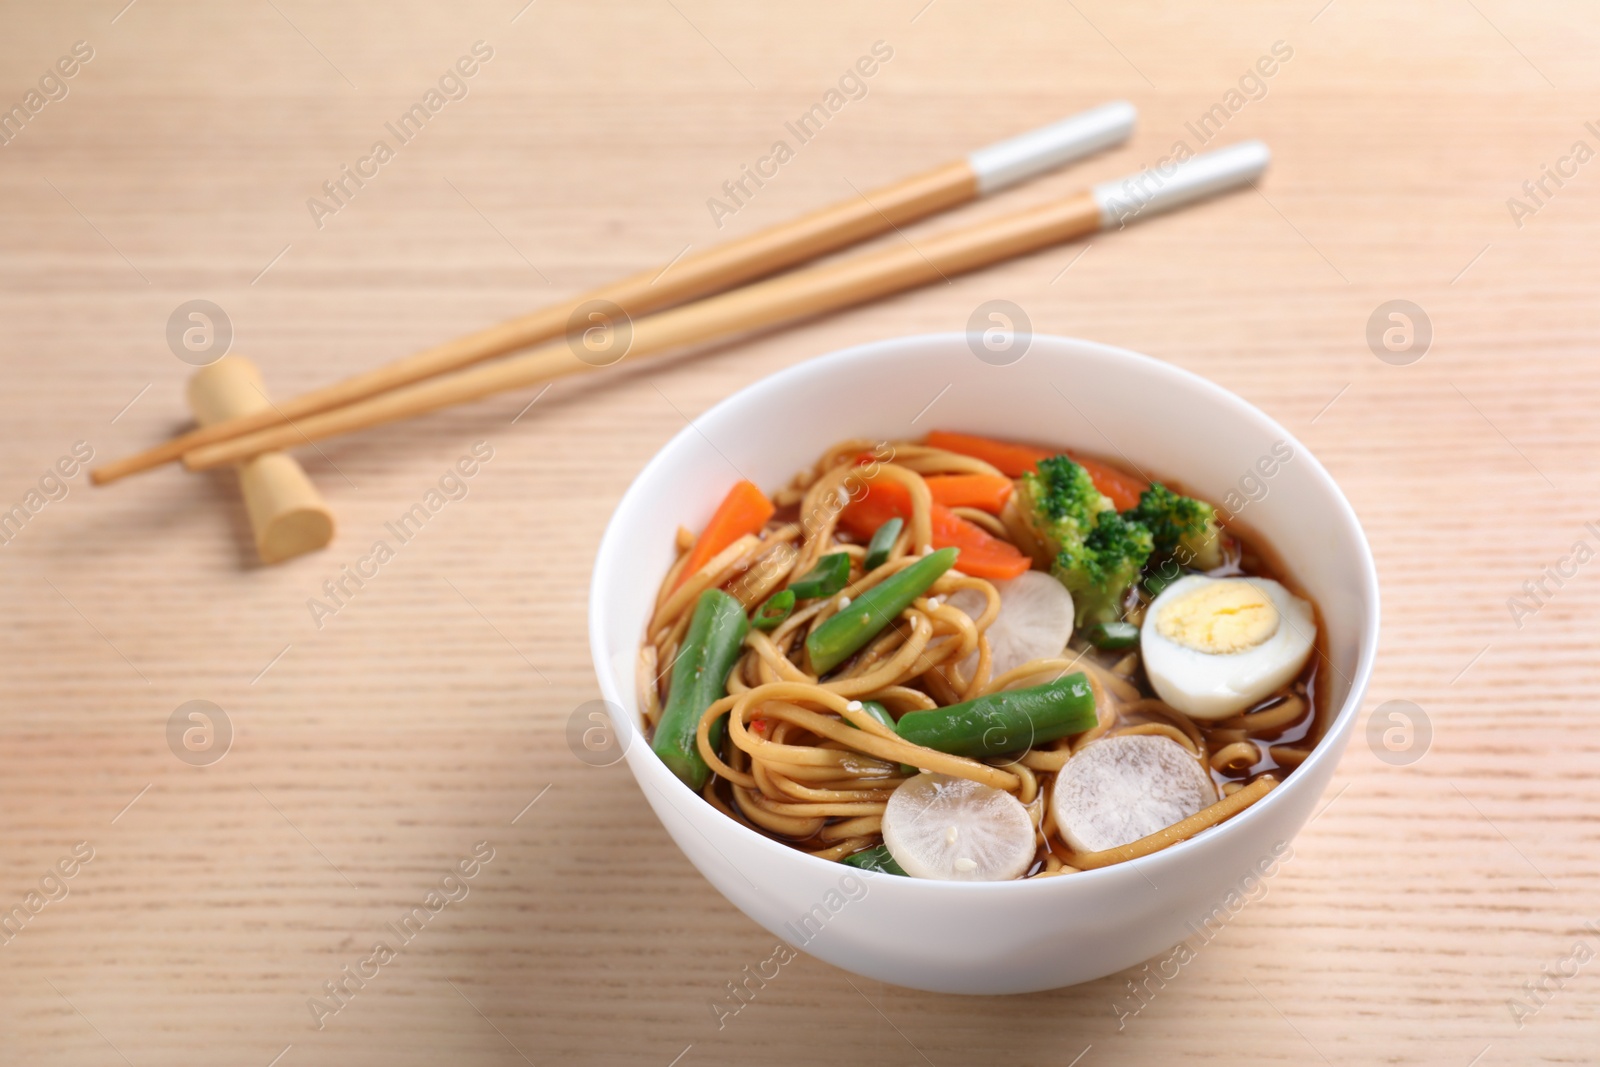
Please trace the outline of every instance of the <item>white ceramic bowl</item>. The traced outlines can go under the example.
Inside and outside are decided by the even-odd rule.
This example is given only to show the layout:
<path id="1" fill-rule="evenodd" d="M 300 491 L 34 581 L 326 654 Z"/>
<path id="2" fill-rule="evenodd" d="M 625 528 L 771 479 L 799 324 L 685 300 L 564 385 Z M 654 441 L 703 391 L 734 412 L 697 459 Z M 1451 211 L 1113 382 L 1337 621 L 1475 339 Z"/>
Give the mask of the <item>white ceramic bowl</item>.
<path id="1" fill-rule="evenodd" d="M 1037 335 L 1020 361 L 1000 367 L 977 359 L 962 333 L 876 342 L 813 359 L 762 380 L 720 403 L 669 441 L 623 496 L 600 545 L 590 590 L 590 640 L 601 691 L 612 705 L 628 766 L 669 834 L 710 883 L 748 916 L 790 945 L 860 975 L 942 993 L 998 994 L 1053 988 L 1102 977 L 1158 954 L 1236 910 L 1236 893 L 1247 896 L 1312 812 L 1348 742 L 1374 661 L 1379 613 L 1375 567 L 1356 516 L 1329 474 L 1287 430 L 1244 400 L 1189 372 L 1134 353 L 1080 340 Z M 1134 863 L 1038 881 L 956 883 L 867 875 L 774 842 L 722 815 L 675 778 L 642 740 L 635 694 L 637 651 L 658 584 L 670 564 L 677 525 L 699 530 L 733 481 L 742 476 L 774 491 L 836 441 L 847 437 L 912 438 L 937 427 L 1119 455 L 1214 502 L 1256 496 L 1239 517 L 1281 554 L 1289 573 L 1319 606 L 1331 665 L 1332 725 L 1307 761 L 1265 799 L 1218 828 Z M 1256 467 L 1280 441 L 1294 456 L 1264 480 Z"/>

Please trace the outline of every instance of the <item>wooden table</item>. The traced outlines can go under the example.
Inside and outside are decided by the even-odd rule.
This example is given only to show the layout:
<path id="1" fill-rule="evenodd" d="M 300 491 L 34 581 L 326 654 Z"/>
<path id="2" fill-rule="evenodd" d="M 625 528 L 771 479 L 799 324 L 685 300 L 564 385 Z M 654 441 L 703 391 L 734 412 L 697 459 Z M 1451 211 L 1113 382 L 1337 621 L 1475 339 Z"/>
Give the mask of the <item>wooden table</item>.
<path id="1" fill-rule="evenodd" d="M 1600 924 L 1593 632 L 1600 579 L 1570 557 L 1576 541 L 1600 548 L 1594 474 L 1600 164 L 1570 157 L 1575 141 L 1600 149 L 1592 58 L 1600 26 L 1590 5 L 1442 0 L 1403 11 L 1363 0 L 1130 9 L 1101 1 L 999 10 L 970 0 L 754 5 L 715 1 L 328 6 L 296 0 L 208 5 L 98 0 L 8 7 L 0 18 L 0 103 L 17 101 L 80 40 L 94 53 L 0 153 L 0 509 L 10 509 L 80 440 L 104 459 L 156 441 L 181 424 L 187 366 L 167 347 L 167 317 L 185 300 L 214 300 L 283 396 L 952 157 L 999 136 L 1117 96 L 1142 108 L 1136 143 L 966 213 L 1002 211 L 1152 162 L 1219 103 L 1217 143 L 1261 136 L 1276 154 L 1261 191 L 770 336 L 558 386 L 518 419 L 531 395 L 511 395 L 325 445 L 303 457 L 342 523 L 330 549 L 277 568 L 255 566 L 232 477 L 163 472 L 100 490 L 78 473 L 1 550 L 0 909 L 25 909 L 0 954 L 0 1062 L 21 1064 L 876 1063 L 1596 1063 Z M 996 1000 L 929 995 L 858 979 L 804 956 L 719 1031 L 708 1004 L 774 941 L 717 896 L 670 844 L 622 767 L 587 767 L 565 740 L 573 710 L 597 695 L 583 634 L 589 561 L 609 511 L 640 466 L 686 419 L 759 377 L 831 348 L 905 333 L 958 329 L 992 296 L 1020 303 L 1037 329 L 1126 345 L 1203 373 L 1282 419 L 1331 467 L 1366 523 L 1384 580 L 1385 640 L 1367 711 L 1400 699 L 1425 708 L 1434 736 L 1399 764 L 1357 736 L 1322 809 L 1267 890 L 1120 1029 L 1113 1007 L 1138 971 L 1051 993 Z M 319 629 L 306 605 L 479 440 L 494 450 L 477 477 Z M 879 40 L 894 56 L 719 229 L 707 205 Z M 481 39 L 493 57 L 335 213 L 306 206 Z M 320 1019 L 307 1003 L 361 962 L 464 859 L 473 872 L 395 957 Z M 191 767 L 168 747 L 168 720 L 190 699 L 220 705 L 234 732 L 226 759 Z M 1433 341 L 1420 361 L 1380 361 L 1365 340 L 1369 316 L 1397 298 L 1424 308 Z M 1278 41 L 1293 54 L 1233 102 L 1227 96 Z M 1507 604 L 1544 579 L 1537 612 Z"/>

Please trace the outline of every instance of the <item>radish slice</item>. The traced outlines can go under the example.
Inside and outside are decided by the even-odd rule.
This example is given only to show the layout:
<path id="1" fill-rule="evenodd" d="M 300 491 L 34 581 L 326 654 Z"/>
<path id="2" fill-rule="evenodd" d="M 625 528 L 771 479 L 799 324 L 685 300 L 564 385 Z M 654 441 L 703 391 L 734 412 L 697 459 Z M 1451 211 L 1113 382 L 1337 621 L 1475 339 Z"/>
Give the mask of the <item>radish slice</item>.
<path id="1" fill-rule="evenodd" d="M 1188 750 L 1169 738 L 1153 735 L 1125 735 L 1094 742 L 1072 757 L 1058 775 L 1053 789 L 1052 810 L 1060 835 L 1076 851 L 1098 852 L 1131 843 L 1189 817 L 1217 800 L 1216 789 L 1208 773 Z"/>
<path id="2" fill-rule="evenodd" d="M 924 771 L 900 785 L 888 801 L 882 820 L 883 841 L 896 862 L 912 877 L 956 881 L 996 881 L 1020 878 L 1032 863 L 1035 853 L 1035 828 L 1026 808 L 1009 793 L 961 778 Z"/>
<path id="3" fill-rule="evenodd" d="M 1074 607 L 1071 594 L 1057 579 L 1044 572 L 1028 571 L 1011 580 L 993 582 L 1001 598 L 1001 610 L 986 632 L 990 643 L 992 660 L 991 677 L 997 677 L 1032 660 L 1059 656 L 1073 633 Z M 975 590 L 962 589 L 952 595 L 948 602 L 976 620 L 986 605 L 984 597 Z M 977 653 L 973 653 L 960 663 L 963 675 L 969 678 L 977 663 Z"/>

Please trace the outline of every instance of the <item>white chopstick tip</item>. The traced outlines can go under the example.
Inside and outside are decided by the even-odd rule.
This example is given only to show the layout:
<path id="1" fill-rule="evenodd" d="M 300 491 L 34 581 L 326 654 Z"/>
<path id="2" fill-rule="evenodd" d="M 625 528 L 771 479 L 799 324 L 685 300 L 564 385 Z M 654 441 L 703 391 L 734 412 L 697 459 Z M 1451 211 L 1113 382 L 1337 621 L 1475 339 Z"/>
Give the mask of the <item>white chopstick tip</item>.
<path id="1" fill-rule="evenodd" d="M 1099 114 L 1108 125 L 1121 130 L 1123 139 L 1131 135 L 1136 124 L 1138 111 L 1132 101 L 1118 100 L 1103 105 L 1085 114 Z"/>
<path id="2" fill-rule="evenodd" d="M 1253 183 L 1265 170 L 1271 159 L 1270 149 L 1260 140 L 1250 140 L 1180 161 L 1166 157 L 1137 174 L 1096 185 L 1091 192 L 1101 209 L 1102 229 L 1119 228 L 1130 222 L 1179 207 L 1216 194 Z"/>
<path id="3" fill-rule="evenodd" d="M 1226 154 L 1240 175 L 1239 179 L 1241 183 L 1252 182 L 1264 172 L 1271 160 L 1271 151 L 1265 143 L 1259 140 L 1252 140 L 1239 143 L 1217 151 L 1216 156 Z"/>
<path id="4" fill-rule="evenodd" d="M 988 195 L 1126 140 L 1132 134 L 1137 118 L 1137 108 L 1129 101 L 1114 101 L 979 149 L 969 154 L 966 160 L 977 178 L 980 195 Z"/>

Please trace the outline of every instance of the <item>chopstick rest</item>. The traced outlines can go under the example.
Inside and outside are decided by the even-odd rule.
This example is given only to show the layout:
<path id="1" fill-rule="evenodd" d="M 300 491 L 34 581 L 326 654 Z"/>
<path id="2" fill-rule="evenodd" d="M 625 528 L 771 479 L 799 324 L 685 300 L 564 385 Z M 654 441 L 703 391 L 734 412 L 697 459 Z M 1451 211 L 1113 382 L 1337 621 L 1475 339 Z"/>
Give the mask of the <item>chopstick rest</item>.
<path id="1" fill-rule="evenodd" d="M 278 563 L 328 545 L 336 529 L 333 515 L 299 463 L 284 452 L 267 452 L 237 464 L 239 482 L 259 556 L 264 564 Z M 205 426 L 270 407 L 258 369 L 250 360 L 237 356 L 228 356 L 193 373 L 188 384 L 188 402 L 200 425 Z"/>

